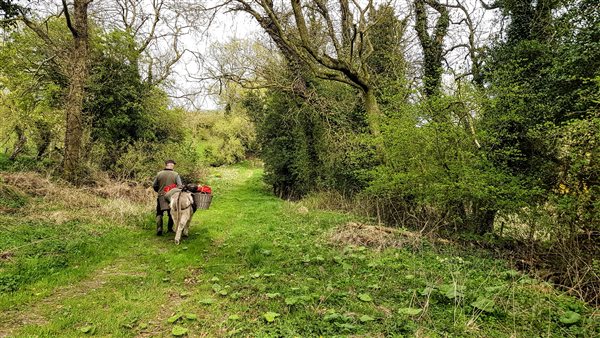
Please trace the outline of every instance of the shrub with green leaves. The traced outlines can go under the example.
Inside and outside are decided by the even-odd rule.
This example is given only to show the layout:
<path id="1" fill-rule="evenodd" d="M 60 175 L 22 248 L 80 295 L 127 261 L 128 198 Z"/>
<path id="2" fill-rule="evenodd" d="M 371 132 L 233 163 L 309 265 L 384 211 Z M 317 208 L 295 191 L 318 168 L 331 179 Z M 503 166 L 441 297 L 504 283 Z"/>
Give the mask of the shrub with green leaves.
<path id="1" fill-rule="evenodd" d="M 255 149 L 255 138 L 256 138 L 254 125 L 244 111 L 238 111 L 225 114 L 219 114 L 212 124 L 208 126 L 204 150 L 205 162 L 211 165 L 216 166 L 239 163 L 247 158 L 250 153 Z"/>

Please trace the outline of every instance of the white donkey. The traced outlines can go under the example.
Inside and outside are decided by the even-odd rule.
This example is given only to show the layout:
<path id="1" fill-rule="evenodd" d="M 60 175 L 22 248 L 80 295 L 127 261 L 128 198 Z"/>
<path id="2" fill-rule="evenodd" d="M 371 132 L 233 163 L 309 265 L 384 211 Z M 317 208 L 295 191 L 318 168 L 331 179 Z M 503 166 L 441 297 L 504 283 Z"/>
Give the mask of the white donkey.
<path id="1" fill-rule="evenodd" d="M 193 206 L 192 207 L 193 201 L 192 193 L 185 191 L 180 191 L 172 194 L 170 201 L 170 208 L 171 216 L 174 222 L 174 226 L 176 234 L 175 237 L 175 243 L 180 244 L 182 234 L 187 237 L 189 233 L 189 228 L 192 217 L 194 213 Z"/>

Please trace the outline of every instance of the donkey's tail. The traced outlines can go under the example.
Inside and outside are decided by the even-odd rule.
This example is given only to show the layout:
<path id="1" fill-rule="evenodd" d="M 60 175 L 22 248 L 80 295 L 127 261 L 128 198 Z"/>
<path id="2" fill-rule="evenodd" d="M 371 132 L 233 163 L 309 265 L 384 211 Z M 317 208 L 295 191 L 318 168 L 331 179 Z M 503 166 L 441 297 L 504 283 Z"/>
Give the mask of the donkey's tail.
<path id="1" fill-rule="evenodd" d="M 176 208 L 177 219 L 176 222 L 177 227 L 176 230 L 176 232 L 179 227 L 181 218 L 181 202 L 182 192 L 179 192 L 177 197 Z"/>

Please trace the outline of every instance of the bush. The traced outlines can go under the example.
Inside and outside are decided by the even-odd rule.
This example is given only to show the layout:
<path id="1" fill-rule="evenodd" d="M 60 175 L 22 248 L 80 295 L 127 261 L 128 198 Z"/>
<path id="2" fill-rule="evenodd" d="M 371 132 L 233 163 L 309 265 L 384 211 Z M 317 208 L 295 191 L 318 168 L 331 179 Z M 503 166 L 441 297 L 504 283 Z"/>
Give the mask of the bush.
<path id="1" fill-rule="evenodd" d="M 119 179 L 129 179 L 140 182 L 151 182 L 157 172 L 163 168 L 165 159 L 174 159 L 177 163 L 176 170 L 185 182 L 192 182 L 201 180 L 205 174 L 203 168 L 199 162 L 199 157 L 194 148 L 188 143 L 183 142 L 179 143 L 170 142 L 162 143 L 158 143 L 141 141 L 130 145 L 116 163 L 112 170 Z"/>
<path id="2" fill-rule="evenodd" d="M 256 132 L 253 124 L 244 112 L 237 112 L 231 114 L 221 115 L 209 125 L 204 152 L 207 163 L 213 166 L 217 166 L 238 163 L 246 159 L 249 154 L 255 149 L 255 144 Z"/>
<path id="3" fill-rule="evenodd" d="M 356 93 L 351 89 L 339 84 L 323 81 L 315 80 L 310 82 L 308 90 L 314 97 L 308 100 L 297 93 L 276 89 L 272 89 L 260 95 L 251 92 L 244 98 L 245 106 L 256 125 L 259 153 L 265 164 L 265 181 L 272 187 L 275 194 L 285 199 L 297 199 L 309 193 L 325 189 L 329 189 L 348 194 L 358 191 L 365 185 L 365 169 L 372 167 L 375 158 L 372 145 L 366 136 L 367 128 L 364 111 L 358 108 L 359 104 Z M 337 100 L 328 100 L 333 96 Z"/>

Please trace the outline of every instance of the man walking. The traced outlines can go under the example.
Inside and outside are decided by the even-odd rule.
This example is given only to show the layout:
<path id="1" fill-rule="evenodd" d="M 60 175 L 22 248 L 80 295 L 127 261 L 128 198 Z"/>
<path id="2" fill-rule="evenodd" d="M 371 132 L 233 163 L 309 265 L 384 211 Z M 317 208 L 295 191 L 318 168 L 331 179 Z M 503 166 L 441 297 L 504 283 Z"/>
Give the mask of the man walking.
<path id="1" fill-rule="evenodd" d="M 153 182 L 153 190 L 158 193 L 156 211 L 156 223 L 157 227 L 156 231 L 158 236 L 162 235 L 163 231 L 163 215 L 165 211 L 167 211 L 168 217 L 168 231 L 173 233 L 173 220 L 170 213 L 169 203 L 166 201 L 165 196 L 166 193 L 165 188 L 173 185 L 174 183 L 179 189 L 182 185 L 181 179 L 178 173 L 173 170 L 176 163 L 174 160 L 167 160 L 165 163 L 165 168 L 159 172 Z"/>

